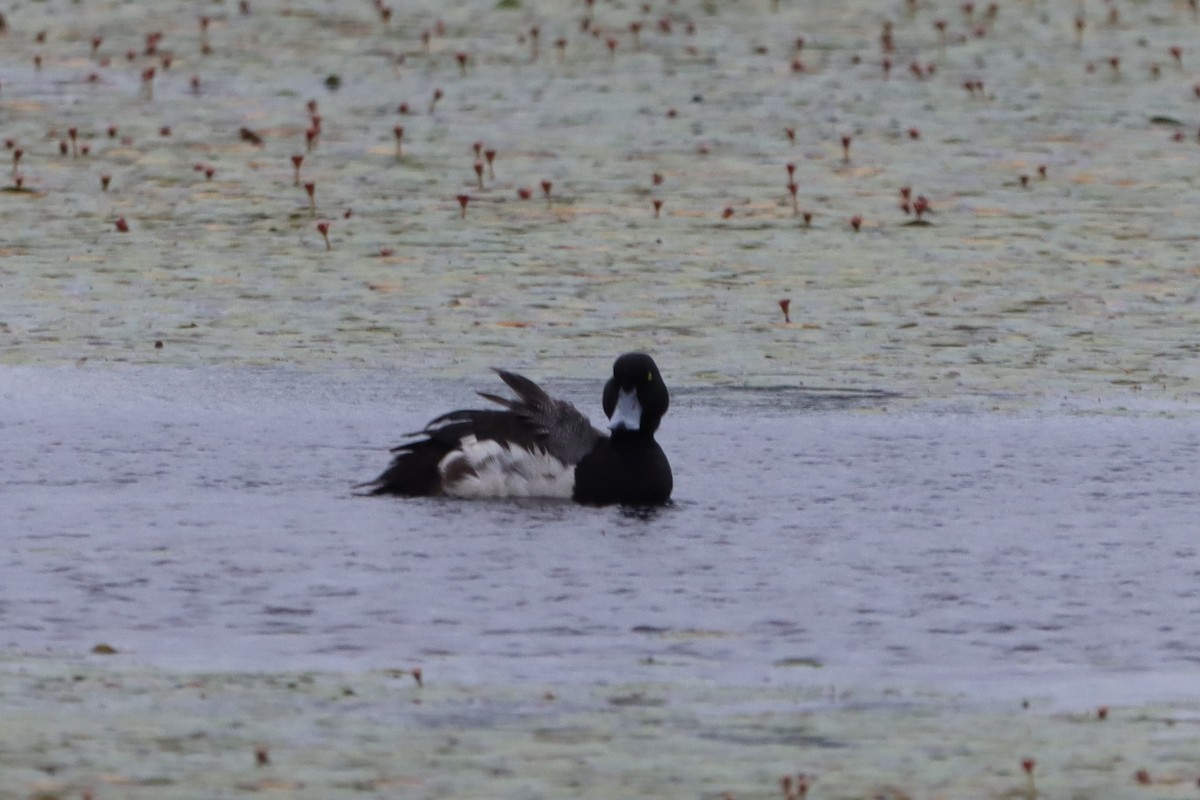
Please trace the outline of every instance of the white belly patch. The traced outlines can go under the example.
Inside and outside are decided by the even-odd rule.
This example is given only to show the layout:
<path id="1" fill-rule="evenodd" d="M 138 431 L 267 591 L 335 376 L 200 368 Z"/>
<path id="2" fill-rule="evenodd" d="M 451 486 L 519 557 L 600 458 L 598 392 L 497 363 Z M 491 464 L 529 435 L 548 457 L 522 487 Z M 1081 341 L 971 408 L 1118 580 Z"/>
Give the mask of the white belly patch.
<path id="1" fill-rule="evenodd" d="M 463 439 L 458 449 L 444 457 L 438 466 L 446 495 L 464 498 L 494 498 L 541 497 L 570 499 L 574 484 L 574 470 L 546 452 L 531 452 L 519 447 L 508 447 L 494 440 L 479 441 L 473 435 Z"/>

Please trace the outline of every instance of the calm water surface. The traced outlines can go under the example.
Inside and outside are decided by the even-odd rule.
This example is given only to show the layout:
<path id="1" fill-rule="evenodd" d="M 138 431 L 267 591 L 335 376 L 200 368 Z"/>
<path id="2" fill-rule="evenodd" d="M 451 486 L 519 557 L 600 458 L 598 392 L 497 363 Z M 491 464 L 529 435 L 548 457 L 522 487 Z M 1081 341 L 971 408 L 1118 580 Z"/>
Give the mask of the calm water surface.
<path id="1" fill-rule="evenodd" d="M 129 661 L 192 669 L 360 669 L 418 665 L 443 680 L 498 683 L 700 679 L 735 684 L 869 681 L 1050 683 L 1129 678 L 1129 686 L 1188 672 L 1200 661 L 1200 559 L 1195 512 L 1200 500 L 1194 469 L 1200 426 L 1190 412 L 1086 415 L 1082 401 L 1049 411 L 999 414 L 925 407 L 894 397 L 807 391 L 678 390 L 659 437 L 676 467 L 676 504 L 649 516 L 545 502 L 483 503 L 353 497 L 350 487 L 384 467 L 387 448 L 438 410 L 473 403 L 472 390 L 489 382 L 416 384 L 397 373 L 355 371 L 320 375 L 277 370 L 18 368 L 0 370 L 5 465 L 0 474 L 0 650 L 75 657 L 106 641 Z M 600 383 L 546 383 L 596 417 Z"/>

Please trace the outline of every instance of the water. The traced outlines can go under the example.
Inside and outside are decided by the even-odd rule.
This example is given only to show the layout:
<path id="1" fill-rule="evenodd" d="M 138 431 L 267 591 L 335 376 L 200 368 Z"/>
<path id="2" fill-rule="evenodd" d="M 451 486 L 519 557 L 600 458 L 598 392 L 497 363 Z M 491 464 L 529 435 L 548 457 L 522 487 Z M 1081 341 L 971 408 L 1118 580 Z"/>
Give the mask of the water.
<path id="1" fill-rule="evenodd" d="M 0 477 L 0 631 L 0 650 L 76 658 L 105 642 L 129 662 L 195 670 L 364 669 L 420 665 L 443 681 L 494 684 L 702 680 L 731 685 L 880 683 L 988 685 L 1051 690 L 1105 680 L 1128 692 L 1168 693 L 1200 659 L 1200 557 L 1195 539 L 1197 420 L 1189 409 L 1088 414 L 1077 403 L 1004 415 L 936 406 L 890 396 L 801 390 L 677 389 L 659 437 L 677 473 L 674 506 L 645 515 L 552 502 L 465 502 L 355 497 L 350 486 L 382 470 L 390 446 L 437 411 L 468 404 L 487 382 L 422 381 L 395 372 L 134 368 L 114 369 L 9 367 L 0 372 L 5 462 Z M 547 384 L 594 416 L 598 411 L 599 380 Z"/>
<path id="2" fill-rule="evenodd" d="M 1197 620 L 1197 269 L 1196 14 L 1183 3 L 985 3 L 771 2 L 569 3 L 405 0 L 385 25 L 371 4 L 300 0 L 208 4 L 209 31 L 199 31 L 194 1 L 9 3 L 0 61 L 0 698 L 0 797 L 121 795 L 161 800 L 269 789 L 324 800 L 369 792 L 440 797 L 765 797 L 802 769 L 823 797 L 1032 796 L 1020 759 L 1037 758 L 1037 795 L 1143 797 L 1143 768 L 1159 793 L 1195 783 Z M 456 503 L 353 497 L 351 484 L 377 475 L 402 432 L 490 387 L 489 365 L 517 367 L 597 415 L 600 380 L 619 351 L 653 351 L 676 394 L 660 436 L 676 467 L 676 505 L 647 517 L 553 503 Z M 933 203 L 928 226 L 913 226 L 898 202 L 903 186 Z M 495 176 L 476 179 L 472 143 L 496 149 Z M 314 209 L 292 170 L 296 153 L 316 188 Z M 315 149 L 305 147 L 313 112 L 325 120 Z M 59 152 L 71 128 L 89 152 Z M 883 23 L 893 24 L 895 50 L 881 50 Z M 543 32 L 540 58 L 529 51 L 531 25 Z"/>
<path id="3" fill-rule="evenodd" d="M 212 8 L 211 54 L 203 54 L 194 3 L 46 3 L 9 8 L 0 105 L 3 138 L 24 150 L 22 191 L 3 156 L 0 335 L 0 654 L 43 654 L 66 664 L 107 642 L 117 663 L 187 669 L 355 671 L 420 664 L 432 678 L 470 685 L 709 681 L 723 686 L 897 684 L 1061 693 L 1104 684 L 1106 702 L 1192 695 L 1197 655 L 1197 323 L 1195 86 L 1194 15 L 1182 4 L 1123 4 L 1115 22 L 1091 8 L 1083 40 L 1075 42 L 1076 3 L 1005 4 L 994 20 L 939 4 L 818 3 L 640 4 L 406 3 L 385 26 L 371 7 L 305 0 Z M 488 365 L 520 367 L 597 415 L 599 380 L 618 351 L 652 350 L 676 392 L 660 437 L 676 468 L 676 505 L 646 518 L 552 503 L 475 504 L 355 498 L 349 486 L 379 473 L 399 435 L 488 386 Z M 901 186 L 932 200 L 932 226 L 912 227 L 897 203 Z M 495 177 L 477 185 L 472 143 L 498 148 Z M 318 147 L 305 150 L 310 98 L 325 119 Z M 883 21 L 895 23 L 891 76 L 881 72 Z M 143 51 L 150 32 L 163 31 L 173 67 Z M 317 189 L 314 210 L 292 174 L 296 153 Z M 59 154 L 69 125 L 91 152 Z M 525 37 L 536 23 L 545 37 L 536 61 Z M 615 54 L 580 24 L 588 25 L 620 39 Z M 158 67 L 152 100 L 139 86 L 148 66 Z M 795 165 L 798 208 L 790 200 L 785 165 Z M 319 219 L 333 222 L 330 250 L 315 230 Z M 406 125 L 404 156 L 395 155 L 394 125 Z M 239 138 L 242 126 L 262 134 L 261 147 Z"/>

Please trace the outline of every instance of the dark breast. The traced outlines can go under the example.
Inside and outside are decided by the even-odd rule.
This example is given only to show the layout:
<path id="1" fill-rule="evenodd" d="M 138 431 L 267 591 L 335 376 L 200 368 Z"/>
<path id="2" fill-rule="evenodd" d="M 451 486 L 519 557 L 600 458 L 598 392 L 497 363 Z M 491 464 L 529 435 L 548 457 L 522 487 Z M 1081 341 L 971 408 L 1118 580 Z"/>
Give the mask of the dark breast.
<path id="1" fill-rule="evenodd" d="M 673 487 L 671 468 L 665 454 L 654 440 L 643 437 L 617 437 L 601 441 L 576 467 L 573 499 L 577 502 L 598 505 L 620 504 L 633 505 L 661 505 L 669 500 Z"/>

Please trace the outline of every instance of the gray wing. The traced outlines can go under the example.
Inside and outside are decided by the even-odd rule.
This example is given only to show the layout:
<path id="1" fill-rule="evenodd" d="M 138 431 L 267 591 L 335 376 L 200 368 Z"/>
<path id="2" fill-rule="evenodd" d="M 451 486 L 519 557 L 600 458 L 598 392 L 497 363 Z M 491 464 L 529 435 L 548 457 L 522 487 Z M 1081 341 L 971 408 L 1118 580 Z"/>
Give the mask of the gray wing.
<path id="1" fill-rule="evenodd" d="M 546 451 L 568 465 L 573 465 L 590 452 L 603 435 L 593 427 L 587 417 L 580 412 L 569 402 L 551 397 L 534 382 L 518 374 L 496 369 L 497 375 L 517 394 L 517 399 L 509 399 L 483 392 L 478 393 L 481 397 L 496 403 L 521 416 L 533 428 Z"/>

